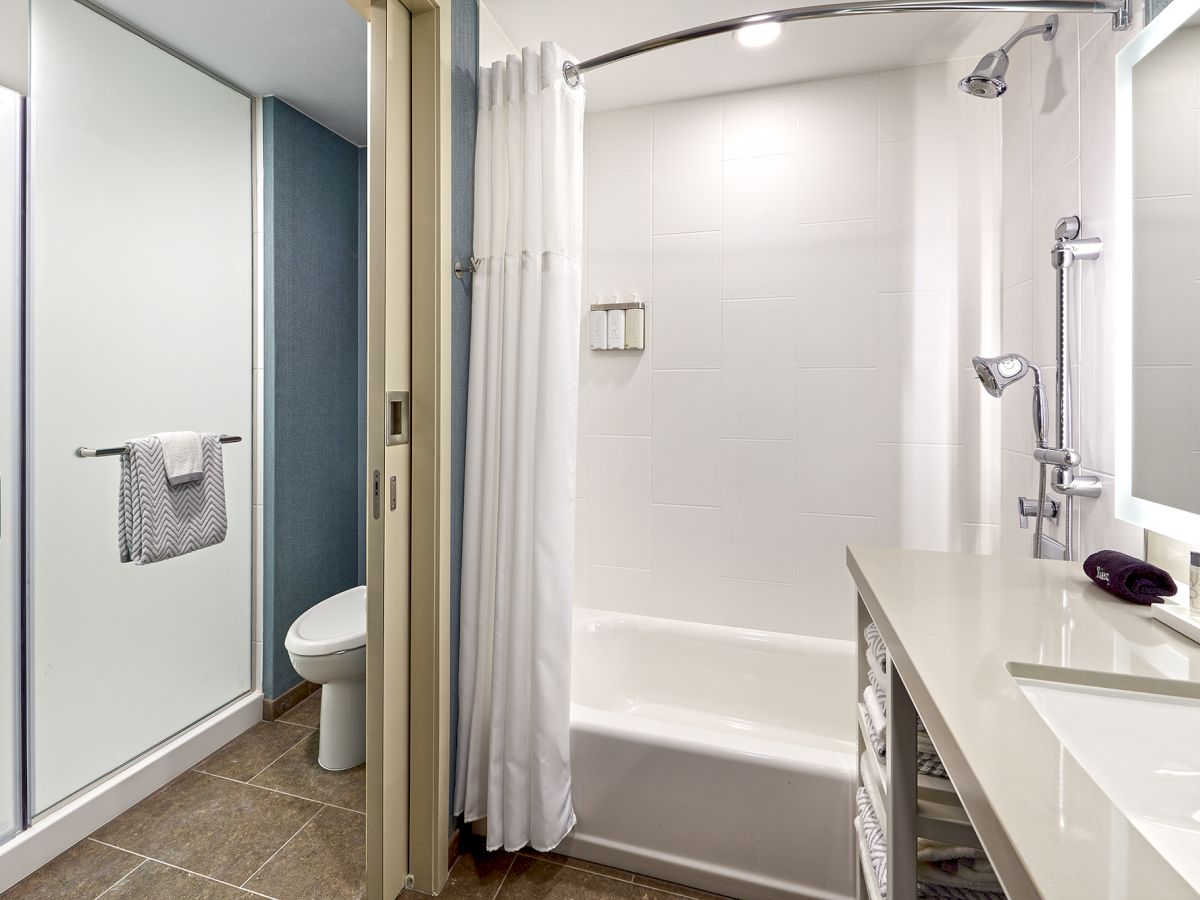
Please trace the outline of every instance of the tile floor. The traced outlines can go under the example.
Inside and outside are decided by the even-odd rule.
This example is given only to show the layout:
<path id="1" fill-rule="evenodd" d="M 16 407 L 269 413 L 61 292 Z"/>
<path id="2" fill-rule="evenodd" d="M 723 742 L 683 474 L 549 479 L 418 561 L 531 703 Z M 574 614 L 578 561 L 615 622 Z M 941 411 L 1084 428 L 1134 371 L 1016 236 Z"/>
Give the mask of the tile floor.
<path id="1" fill-rule="evenodd" d="M 621 870 L 551 853 L 539 853 L 531 851 L 486 853 L 479 847 L 471 847 L 463 852 L 451 869 L 448 882 L 438 900 L 680 900 L 722 900 L 716 895 Z"/>
<path id="2" fill-rule="evenodd" d="M 245 900 L 256 897 L 278 900 L 358 900 L 365 897 L 365 767 L 334 774 L 319 768 L 317 757 L 320 692 L 274 722 L 260 723 L 4 893 L 0 900 Z M 439 898 L 454 900 L 717 900 L 715 895 L 559 855 L 529 851 L 488 853 L 469 838 Z"/>
<path id="3" fill-rule="evenodd" d="M 317 763 L 319 692 L 276 721 L 260 723 L 3 894 L 3 900 L 201 900 L 234 900 L 263 897 L 275 900 L 354 900 L 365 897 L 365 766 L 341 773 L 325 772 Z"/>

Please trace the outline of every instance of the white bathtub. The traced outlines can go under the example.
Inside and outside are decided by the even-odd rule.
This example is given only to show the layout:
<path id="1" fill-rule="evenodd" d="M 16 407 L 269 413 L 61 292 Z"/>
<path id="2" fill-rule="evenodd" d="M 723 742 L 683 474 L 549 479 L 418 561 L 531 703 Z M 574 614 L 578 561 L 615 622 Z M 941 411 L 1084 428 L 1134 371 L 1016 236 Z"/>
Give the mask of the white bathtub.
<path id="1" fill-rule="evenodd" d="M 853 896 L 855 883 L 851 815 L 855 774 L 854 645 L 850 642 L 689 623 L 633 615 L 575 609 L 571 727 L 573 789 L 578 825 L 559 850 L 571 855 L 743 899 L 795 897 L 828 900 Z"/>

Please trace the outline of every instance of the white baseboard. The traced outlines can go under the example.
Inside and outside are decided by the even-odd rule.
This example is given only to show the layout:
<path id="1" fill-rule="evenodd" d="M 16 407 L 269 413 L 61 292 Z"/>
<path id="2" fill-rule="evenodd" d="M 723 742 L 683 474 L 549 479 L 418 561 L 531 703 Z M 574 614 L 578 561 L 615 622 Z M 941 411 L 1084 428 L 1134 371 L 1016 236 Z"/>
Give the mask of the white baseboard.
<path id="1" fill-rule="evenodd" d="M 0 847 L 0 893 L 6 890 L 82 839 L 185 771 L 261 720 L 263 703 L 262 691 L 253 691 L 223 708 L 44 817 Z"/>

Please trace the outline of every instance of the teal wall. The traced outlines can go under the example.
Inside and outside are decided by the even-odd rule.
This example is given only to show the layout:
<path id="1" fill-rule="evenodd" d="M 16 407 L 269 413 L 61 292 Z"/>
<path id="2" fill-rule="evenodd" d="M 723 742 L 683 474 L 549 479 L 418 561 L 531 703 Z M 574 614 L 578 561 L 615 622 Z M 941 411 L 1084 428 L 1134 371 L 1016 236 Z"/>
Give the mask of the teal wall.
<path id="1" fill-rule="evenodd" d="M 263 674 L 266 697 L 275 698 L 299 682 L 283 642 L 294 619 L 322 599 L 360 583 L 361 473 L 361 309 L 363 297 L 360 149 L 274 97 L 263 101 L 264 203 L 264 439 Z"/>

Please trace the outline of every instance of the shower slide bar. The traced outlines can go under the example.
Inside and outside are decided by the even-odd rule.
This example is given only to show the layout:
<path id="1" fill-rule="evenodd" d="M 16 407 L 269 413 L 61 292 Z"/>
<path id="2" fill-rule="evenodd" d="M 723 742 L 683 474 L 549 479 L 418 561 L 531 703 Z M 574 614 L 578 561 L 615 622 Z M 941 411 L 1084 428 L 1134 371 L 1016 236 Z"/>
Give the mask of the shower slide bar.
<path id="1" fill-rule="evenodd" d="M 76 456 L 83 458 L 88 458 L 118 456 L 125 452 L 125 446 L 94 449 L 83 446 L 76 449 Z M 221 435 L 219 439 L 221 444 L 229 444 L 242 442 L 243 438 L 237 435 Z"/>
<path id="2" fill-rule="evenodd" d="M 563 65 L 563 76 L 569 87 L 580 85 L 582 73 L 655 50 L 705 37 L 732 32 L 750 25 L 877 14 L 932 11 L 961 11 L 1100 14 L 1112 15 L 1112 30 L 1127 30 L 1131 24 L 1131 0 L 850 0 L 852 2 L 793 8 L 729 19 L 694 27 L 646 40 L 579 62 L 566 61 Z"/>

